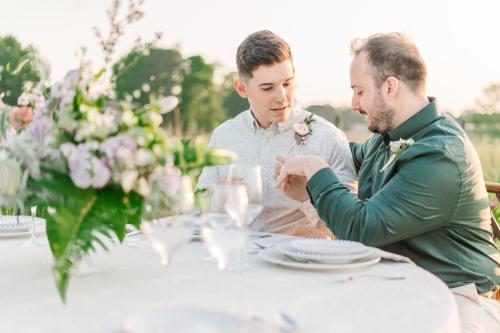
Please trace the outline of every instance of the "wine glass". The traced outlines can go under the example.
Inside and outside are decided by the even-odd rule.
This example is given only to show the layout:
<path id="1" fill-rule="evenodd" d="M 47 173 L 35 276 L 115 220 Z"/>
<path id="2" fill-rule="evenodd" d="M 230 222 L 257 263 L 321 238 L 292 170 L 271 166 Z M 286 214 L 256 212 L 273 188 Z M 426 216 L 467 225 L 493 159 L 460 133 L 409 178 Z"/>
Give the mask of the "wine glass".
<path id="1" fill-rule="evenodd" d="M 245 228 L 248 218 L 248 198 L 246 194 L 246 189 L 243 185 L 225 184 L 220 184 L 212 186 L 212 198 L 209 211 L 204 225 L 202 229 L 202 236 L 208 248 L 210 253 L 217 261 L 219 270 L 223 271 L 227 269 L 230 258 L 240 254 L 241 250 L 245 247 L 247 235 Z"/>
<path id="2" fill-rule="evenodd" d="M 227 182 L 235 184 L 241 184 L 246 187 L 248 200 L 248 223 L 249 227 L 252 227 L 256 219 L 263 209 L 263 192 L 262 169 L 260 165 L 254 165 L 234 164 L 229 167 L 227 178 Z"/>
<path id="3" fill-rule="evenodd" d="M 173 193 L 168 193 L 162 189 L 166 188 L 162 184 L 162 177 L 152 180 L 151 193 L 145 200 L 141 226 L 141 230 L 146 237 L 150 241 L 152 248 L 159 254 L 161 264 L 167 268 L 170 266 L 173 256 L 181 246 L 190 241 L 193 233 L 193 227 L 192 216 L 186 215 L 181 215 L 182 208 L 181 195 L 180 191 Z M 173 292 L 175 289 L 171 287 L 172 281 L 169 273 L 170 269 L 166 269 L 164 295 L 166 306 L 172 306 L 174 302 Z"/>
<path id="4" fill-rule="evenodd" d="M 149 198 L 146 199 L 141 226 L 141 230 L 149 239 L 153 248 L 159 254 L 162 266 L 168 266 L 174 253 L 184 244 L 190 241 L 192 234 L 192 219 L 188 216 L 179 215 L 180 209 L 179 195 L 169 196 L 162 192 L 153 190 Z"/>
<path id="5" fill-rule="evenodd" d="M 36 234 L 36 225 L 41 220 L 37 218 L 37 206 L 35 205 L 30 207 L 31 217 L 31 226 L 30 231 L 31 231 L 29 240 L 28 240 L 22 244 L 22 246 L 27 247 L 36 247 L 46 245 L 48 244 L 44 242 L 39 239 Z"/>

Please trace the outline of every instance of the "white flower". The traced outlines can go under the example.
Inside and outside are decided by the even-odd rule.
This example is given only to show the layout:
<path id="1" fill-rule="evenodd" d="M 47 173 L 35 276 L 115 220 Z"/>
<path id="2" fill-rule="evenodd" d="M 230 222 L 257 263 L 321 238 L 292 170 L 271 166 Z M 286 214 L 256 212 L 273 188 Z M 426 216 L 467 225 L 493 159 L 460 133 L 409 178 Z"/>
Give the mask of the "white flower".
<path id="1" fill-rule="evenodd" d="M 121 176 L 121 185 L 123 190 L 127 193 L 131 191 L 134 186 L 135 186 L 138 175 L 138 171 L 134 170 L 128 170 L 124 172 L 123 172 Z"/>
<path id="2" fill-rule="evenodd" d="M 7 196 L 7 197 L 14 196 L 17 194 L 21 186 L 22 178 L 22 172 L 20 164 L 17 160 L 11 157 L 4 151 L 0 151 L 0 195 Z"/>
<path id="3" fill-rule="evenodd" d="M 135 164 L 140 167 L 143 167 L 149 164 L 154 161 L 153 157 L 150 151 L 147 149 L 142 148 L 138 150 L 135 154 Z"/>
<path id="4" fill-rule="evenodd" d="M 67 159 L 73 154 L 76 149 L 76 147 L 74 144 L 70 143 L 63 143 L 60 147 L 60 149 L 64 157 Z"/>
<path id="5" fill-rule="evenodd" d="M 409 140 L 401 139 L 397 141 L 391 141 L 389 144 L 391 153 L 395 154 L 399 154 L 401 153 L 409 147 L 414 144 L 414 140 L 411 138 L 407 139 Z"/>
<path id="6" fill-rule="evenodd" d="M 28 93 L 24 92 L 18 97 L 18 105 L 23 106 L 28 106 L 30 102 L 31 98 L 31 97 Z"/>
<path id="7" fill-rule="evenodd" d="M 149 114 L 152 122 L 155 127 L 159 127 L 163 121 L 163 119 L 161 115 L 157 113 L 153 112 L 149 112 L 151 113 Z"/>
<path id="8" fill-rule="evenodd" d="M 117 150 L 115 156 L 116 159 L 122 164 L 133 166 L 134 159 L 134 155 L 132 150 L 126 147 L 120 146 Z"/>
<path id="9" fill-rule="evenodd" d="M 410 138 L 406 140 L 401 138 L 397 141 L 391 141 L 389 144 L 391 155 L 389 159 L 385 165 L 381 168 L 380 172 L 382 172 L 389 166 L 408 148 L 412 145 L 414 144 L 414 139 Z"/>
<path id="10" fill-rule="evenodd" d="M 131 110 L 127 110 L 123 112 L 121 116 L 121 122 L 126 125 L 126 126 L 131 127 L 135 126 L 138 122 L 138 119 Z"/>
<path id="11" fill-rule="evenodd" d="M 171 92 L 174 95 L 178 96 L 182 92 L 182 88 L 181 85 L 176 85 L 172 87 Z"/>
<path id="12" fill-rule="evenodd" d="M 177 106 L 179 101 L 177 97 L 173 96 L 169 96 L 167 97 L 163 97 L 156 100 L 156 104 L 160 107 L 161 111 L 162 115 L 171 111 Z"/>
<path id="13" fill-rule="evenodd" d="M 137 183 L 137 191 L 141 196 L 145 197 L 149 196 L 149 195 L 151 191 L 151 187 L 148 181 L 143 177 L 140 177 Z"/>

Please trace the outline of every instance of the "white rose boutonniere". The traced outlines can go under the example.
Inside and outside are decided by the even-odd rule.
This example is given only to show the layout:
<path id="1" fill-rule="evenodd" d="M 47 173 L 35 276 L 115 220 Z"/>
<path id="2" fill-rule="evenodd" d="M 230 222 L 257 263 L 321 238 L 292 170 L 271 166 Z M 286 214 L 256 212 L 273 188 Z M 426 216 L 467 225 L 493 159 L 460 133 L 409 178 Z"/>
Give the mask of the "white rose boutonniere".
<path id="1" fill-rule="evenodd" d="M 381 173 L 396 160 L 404 151 L 412 145 L 414 144 L 414 139 L 410 138 L 406 140 L 405 139 L 401 139 L 397 141 L 392 141 L 389 143 L 391 154 L 390 158 L 380 171 Z"/>
<path id="2" fill-rule="evenodd" d="M 313 114 L 310 114 L 310 115 L 304 118 L 303 122 L 296 122 L 293 126 L 294 132 L 294 136 L 295 140 L 298 145 L 303 145 L 306 143 L 307 139 L 312 133 L 312 124 L 315 120 Z"/>

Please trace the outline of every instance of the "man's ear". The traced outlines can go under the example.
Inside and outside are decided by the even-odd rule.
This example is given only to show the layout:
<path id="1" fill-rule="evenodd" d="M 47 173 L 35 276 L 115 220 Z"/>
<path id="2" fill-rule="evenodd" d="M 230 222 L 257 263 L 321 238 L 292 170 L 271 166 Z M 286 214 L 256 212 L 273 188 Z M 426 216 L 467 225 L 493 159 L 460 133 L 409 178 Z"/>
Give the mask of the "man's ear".
<path id="1" fill-rule="evenodd" d="M 243 79 L 239 78 L 234 80 L 234 87 L 236 91 L 241 98 L 247 98 L 247 87 L 246 83 Z"/>
<path id="2" fill-rule="evenodd" d="M 386 79 L 384 86 L 384 90 L 386 94 L 389 99 L 394 99 L 399 93 L 400 87 L 400 83 L 398 79 L 395 77 L 391 76 Z"/>

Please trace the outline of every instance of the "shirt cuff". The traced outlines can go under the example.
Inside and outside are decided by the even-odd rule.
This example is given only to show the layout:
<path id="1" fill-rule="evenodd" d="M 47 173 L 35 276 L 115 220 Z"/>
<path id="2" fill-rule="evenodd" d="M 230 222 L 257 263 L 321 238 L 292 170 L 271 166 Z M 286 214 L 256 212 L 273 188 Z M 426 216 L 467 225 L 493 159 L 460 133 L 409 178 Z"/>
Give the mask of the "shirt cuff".
<path id="1" fill-rule="evenodd" d="M 312 204 L 310 200 L 308 199 L 300 204 L 299 208 L 302 213 L 306 216 L 308 223 L 315 225 L 316 225 L 319 220 L 319 216 L 315 208 Z"/>
<path id="2" fill-rule="evenodd" d="M 336 183 L 342 185 L 342 183 L 330 168 L 325 167 L 325 168 L 319 170 L 311 177 L 307 183 L 307 189 L 312 203 L 314 206 L 315 201 L 320 194 L 327 188 Z"/>

